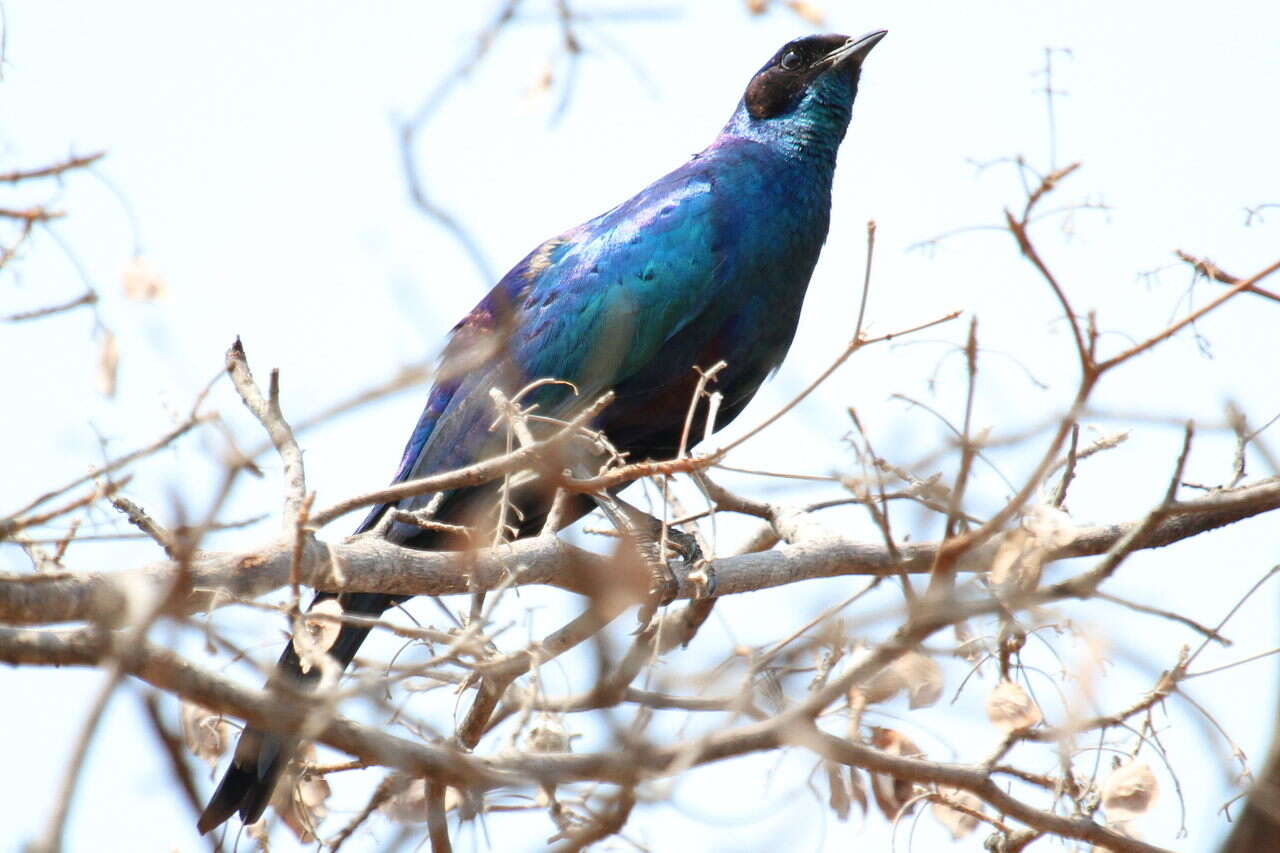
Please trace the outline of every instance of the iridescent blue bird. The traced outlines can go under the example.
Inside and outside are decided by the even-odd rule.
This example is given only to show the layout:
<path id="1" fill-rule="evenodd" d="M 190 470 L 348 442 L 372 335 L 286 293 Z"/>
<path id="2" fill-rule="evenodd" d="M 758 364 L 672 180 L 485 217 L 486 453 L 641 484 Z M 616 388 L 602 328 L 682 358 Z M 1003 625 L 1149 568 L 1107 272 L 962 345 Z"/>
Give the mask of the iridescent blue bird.
<path id="1" fill-rule="evenodd" d="M 700 368 L 727 363 L 715 380 L 723 398 L 714 426 L 719 429 L 736 417 L 783 359 L 794 336 L 806 288 L 827 235 L 836 152 L 846 134 L 864 57 L 886 33 L 878 30 L 855 40 L 837 34 L 802 37 L 783 46 L 753 77 L 736 111 L 709 147 L 612 210 L 546 241 L 519 262 L 453 330 L 437 380 L 403 454 L 395 482 L 443 472 L 500 452 L 504 445 L 489 427 L 495 416 L 492 388 L 510 397 L 533 380 L 549 376 L 573 384 L 544 384 L 522 399 L 543 417 L 564 419 L 609 389 L 617 398 L 594 423 L 631 460 L 670 458 L 676 453 Z M 245 824 L 259 819 L 296 745 L 296 738 L 249 727 L 241 735 L 231 765 L 198 822 L 205 833 L 238 811 Z M 399 510 L 419 511 L 433 501 L 434 519 L 472 525 L 497 503 L 495 484 L 402 500 Z M 464 545 L 442 532 L 384 518 L 388 506 L 378 506 L 356 531 L 379 530 L 392 542 L 420 549 L 454 549 Z M 518 536 L 536 534 L 551 505 L 549 492 L 534 481 L 510 493 L 515 509 L 507 518 Z M 399 600 L 390 595 L 320 593 L 313 603 L 336 598 L 346 614 L 376 616 Z M 328 651 L 343 667 L 349 664 L 368 629 L 345 625 Z M 316 667 L 304 674 L 292 644 L 280 659 L 276 678 L 305 684 L 319 675 Z M 562 523 L 569 524 L 592 509 L 590 498 L 578 498 L 563 512 Z M 692 435 L 703 435 L 703 424 L 695 422 Z"/>

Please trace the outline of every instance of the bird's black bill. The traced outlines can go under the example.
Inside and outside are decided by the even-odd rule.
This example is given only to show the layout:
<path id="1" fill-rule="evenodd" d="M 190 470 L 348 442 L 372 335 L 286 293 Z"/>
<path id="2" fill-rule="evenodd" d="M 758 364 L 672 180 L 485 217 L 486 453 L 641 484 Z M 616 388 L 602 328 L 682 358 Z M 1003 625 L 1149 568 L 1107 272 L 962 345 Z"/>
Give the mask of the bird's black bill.
<path id="1" fill-rule="evenodd" d="M 824 62 L 833 65 L 837 65 L 852 61 L 860 62 L 881 39 L 887 34 L 887 30 L 877 30 L 855 39 L 851 38 L 848 42 L 833 51 L 824 58 Z"/>

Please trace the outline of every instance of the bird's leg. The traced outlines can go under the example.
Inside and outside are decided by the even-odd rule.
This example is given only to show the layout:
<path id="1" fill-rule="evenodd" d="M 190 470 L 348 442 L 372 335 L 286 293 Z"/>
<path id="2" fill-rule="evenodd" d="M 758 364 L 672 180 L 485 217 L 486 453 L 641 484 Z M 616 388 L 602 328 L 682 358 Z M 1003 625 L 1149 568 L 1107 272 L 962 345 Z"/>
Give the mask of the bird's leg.
<path id="1" fill-rule="evenodd" d="M 661 538 L 664 525 L 663 521 L 617 497 L 610 498 L 620 512 L 624 514 L 630 528 L 642 532 L 657 543 Z M 703 561 L 702 551 L 694 535 L 669 526 L 666 526 L 667 547 L 689 565 Z"/>
<path id="2" fill-rule="evenodd" d="M 664 606 L 674 600 L 679 590 L 679 582 L 660 550 L 661 522 L 644 512 L 610 495 L 592 495 L 593 499 L 599 509 L 620 533 L 633 538 L 639 553 L 650 572 L 649 602 L 641 608 L 640 621 L 646 624 L 657 606 Z M 674 545 L 676 541 L 669 536 L 669 541 Z"/>
<path id="3" fill-rule="evenodd" d="M 662 521 L 632 505 L 611 495 L 593 495 L 593 499 L 602 512 L 618 530 L 634 538 L 642 557 L 650 571 L 650 586 L 648 599 L 637 614 L 642 630 L 649 625 L 658 607 L 672 603 L 679 591 L 679 580 L 667 562 L 667 555 L 661 552 L 664 525 Z M 666 545 L 681 558 L 688 570 L 687 577 L 696 586 L 698 598 L 714 595 L 715 585 L 709 562 L 703 556 L 701 549 L 693 535 L 667 526 L 666 531 Z"/>
<path id="4" fill-rule="evenodd" d="M 716 591 L 716 581 L 711 563 L 706 558 L 696 535 L 668 526 L 666 528 L 667 546 L 680 557 L 686 568 L 686 579 L 694 585 L 697 599 L 713 597 Z M 659 519 L 618 498 L 611 498 L 627 516 L 633 528 L 643 528 L 654 541 L 661 540 L 664 523 Z"/>

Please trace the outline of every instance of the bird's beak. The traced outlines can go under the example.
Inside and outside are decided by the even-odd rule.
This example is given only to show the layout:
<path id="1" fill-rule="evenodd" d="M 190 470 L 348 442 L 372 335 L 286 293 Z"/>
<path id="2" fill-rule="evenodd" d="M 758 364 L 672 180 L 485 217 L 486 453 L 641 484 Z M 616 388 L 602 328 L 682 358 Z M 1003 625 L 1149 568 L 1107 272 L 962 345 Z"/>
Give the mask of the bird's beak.
<path id="1" fill-rule="evenodd" d="M 850 38 L 845 44 L 829 53 L 822 61 L 834 68 L 847 63 L 860 63 L 875 45 L 887 34 L 887 30 L 877 30 L 864 35 L 858 38 Z"/>

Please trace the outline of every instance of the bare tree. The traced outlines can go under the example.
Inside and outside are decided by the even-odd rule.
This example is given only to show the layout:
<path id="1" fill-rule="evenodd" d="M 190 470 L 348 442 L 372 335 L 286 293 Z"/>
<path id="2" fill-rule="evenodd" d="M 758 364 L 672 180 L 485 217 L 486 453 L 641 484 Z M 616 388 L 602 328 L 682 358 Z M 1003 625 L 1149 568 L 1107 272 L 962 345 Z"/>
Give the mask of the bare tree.
<path id="1" fill-rule="evenodd" d="M 221 372 L 263 431 L 253 449 L 208 405 L 205 387 L 170 430 L 64 484 L 29 484 L 30 498 L 0 517 L 0 542 L 23 548 L 33 570 L 0 577 L 0 660 L 22 667 L 93 666 L 108 674 L 79 733 L 38 849 L 58 850 L 82 766 L 108 699 L 126 682 L 147 685 L 146 714 L 179 793 L 198 814 L 202 798 L 192 756 L 217 764 L 239 723 L 303 734 L 321 748 L 306 751 L 273 802 L 275 813 L 301 841 L 337 850 L 380 813 L 403 828 L 391 845 L 428 836 L 433 851 L 448 851 L 464 825 L 496 831 L 516 813 L 542 813 L 547 844 L 568 851 L 628 835 L 646 809 L 671 798 L 673 781 L 748 755 L 803 762 L 809 786 L 838 821 L 875 807 L 894 824 L 928 811 L 958 838 L 981 832 L 988 849 L 1012 852 L 1054 839 L 1116 851 L 1155 851 L 1134 826 L 1161 796 L 1197 796 L 1179 786 L 1179 760 L 1161 743 L 1169 710 L 1233 737 L 1186 691 L 1188 682 L 1219 671 L 1199 664 L 1207 647 L 1228 644 L 1234 608 L 1214 624 L 1114 594 L 1114 581 L 1137 553 L 1175 554 L 1174 545 L 1280 508 L 1280 470 L 1256 418 L 1232 405 L 1219 425 L 1184 424 L 1157 500 L 1140 516 L 1084 525 L 1070 506 L 1078 479 L 1123 483 L 1125 430 L 1088 434 L 1099 386 L 1123 383 L 1135 362 L 1161 359 L 1164 345 L 1212 313 L 1274 309 L 1277 261 L 1236 276 L 1205 258 L 1179 251 L 1180 264 L 1217 290 L 1153 330 L 1104 328 L 1097 314 L 1073 304 L 1072 286 L 1041 248 L 1053 226 L 1096 203 L 1061 201 L 1080 164 L 1057 165 L 1054 150 L 1042 171 L 1021 157 L 1002 162 L 1026 184 L 1020 203 L 997 213 L 997 230 L 1058 307 L 1078 379 L 1027 427 L 980 429 L 974 413 L 989 393 L 979 317 L 931 309 L 890 332 L 871 334 L 860 310 L 842 351 L 787 402 L 732 440 L 688 434 L 678 457 L 649 463 L 613 458 L 592 478 L 570 476 L 549 462 L 564 441 L 608 442 L 589 426 L 608 396 L 546 437 L 534 438 L 519 402 L 495 399 L 495 421 L 512 436 L 510 452 L 456 471 L 325 502 L 306 486 L 306 429 L 430 377 L 429 366 L 410 366 L 303 419 L 289 412 L 287 388 L 273 369 L 264 389 L 238 339 L 226 352 Z M 371 535 L 345 538 L 324 528 L 349 514 L 386 501 L 518 476 L 541 476 L 569 496 L 639 482 L 666 526 L 697 536 L 708 561 L 691 568 L 674 560 L 682 601 L 629 635 L 625 615 L 645 597 L 648 557 L 624 530 L 600 530 L 609 545 L 590 551 L 553 535 L 477 545 L 467 552 L 435 553 L 402 549 Z M 845 435 L 851 456 L 782 501 L 725 484 L 740 445 L 770 431 L 846 363 L 865 350 L 963 324 L 964 404 L 947 422 L 953 436 L 908 459 L 882 453 L 854 407 L 833 431 Z M 261 632 L 298 629 L 299 653 L 320 668 L 344 614 L 301 611 L 302 587 L 440 597 L 403 618 L 364 620 L 393 652 L 304 694 L 211 669 L 231 659 L 266 670 L 275 648 L 256 654 Z M 220 441 L 221 483 L 206 516 L 167 526 L 129 496 L 130 475 L 194 432 Z M 1191 639 L 1159 662 L 1150 683 L 1116 690 L 1098 652 L 1071 666 L 1067 647 L 1094 636 L 1067 614 L 1105 610 L 1172 625 Z M 782 622 L 767 642 L 734 644 L 706 628 L 716 602 L 739 595 L 771 596 L 805 580 L 854 577 L 866 583 L 800 623 Z M 485 56 L 521 5 L 505 3 L 459 67 L 401 127 L 403 162 L 415 204 L 457 239 L 486 278 L 488 263 L 461 221 L 430 198 L 414 147 L 434 108 Z M 244 523 L 223 518 L 232 488 L 274 452 L 282 476 L 270 539 L 210 551 L 208 534 Z M 1280 772 L 1274 754 L 1256 779 L 1235 743 L 1243 818 L 1225 849 L 1252 850 L 1275 829 Z M 972 713 L 946 711 L 954 757 L 943 761 L 903 711 L 934 707 L 948 690 L 985 705 L 987 742 L 963 743 Z M 110 571 L 86 547 L 103 512 L 118 513 L 156 546 L 153 562 Z M 1234 435 L 1235 453 L 1217 483 L 1188 483 L 1188 460 L 1205 430 Z M 992 452 L 1013 450 L 1029 461 L 995 501 L 975 485 Z M 33 230 L 60 212 L 38 205 L 0 211 L 16 227 L 0 265 L 14 264 Z M 329 780 L 361 772 L 363 806 L 350 815 L 328 814 Z M 0 185 L 55 179 L 96 162 L 97 154 L 0 175 Z M 531 632 L 537 586 L 572 614 L 551 631 Z M 1241 583 L 1241 603 L 1280 570 L 1267 555 L 1238 555 L 1252 583 Z M 559 35 L 570 87 L 580 44 L 574 12 L 562 2 Z M 82 296 L 4 318 L 27 322 L 97 302 L 91 287 Z M 877 285 L 874 223 L 867 223 L 861 306 Z M 856 512 L 871 518 L 878 539 L 848 536 L 838 522 Z M 718 406 L 713 365 L 689 407 Z M 752 522 L 734 548 L 721 547 L 734 516 Z M 799 476 L 783 457 L 765 482 Z M 1053 91 L 1047 51 L 1044 90 L 1052 121 Z M 700 598 L 708 571 L 716 577 L 715 598 Z M 248 831 L 265 846 L 269 829 L 260 823 Z M 572 657 L 572 676 L 548 675 Z M 1275 649 L 1238 661 L 1256 666 Z M 572 743 L 585 729 L 591 746 Z"/>

